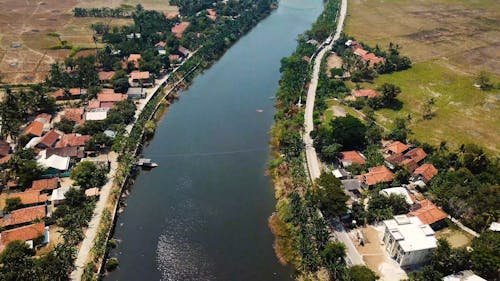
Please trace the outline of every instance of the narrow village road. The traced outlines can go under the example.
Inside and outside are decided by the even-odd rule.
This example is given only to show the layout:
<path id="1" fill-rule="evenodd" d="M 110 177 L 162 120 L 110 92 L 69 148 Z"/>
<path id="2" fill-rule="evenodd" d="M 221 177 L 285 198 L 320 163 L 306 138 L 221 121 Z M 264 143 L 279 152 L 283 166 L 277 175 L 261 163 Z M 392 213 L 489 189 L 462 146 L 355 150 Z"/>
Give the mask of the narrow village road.
<path id="1" fill-rule="evenodd" d="M 319 177 L 321 173 L 320 164 L 316 151 L 313 145 L 313 141 L 310 135 L 311 131 L 314 129 L 313 116 L 316 92 L 318 84 L 319 74 L 321 67 L 321 62 L 325 54 L 329 52 L 335 42 L 341 35 L 347 11 L 347 0 L 342 0 L 340 11 L 340 15 L 338 16 L 337 27 L 336 31 L 329 45 L 325 46 L 315 57 L 313 73 L 308 90 L 305 109 L 304 122 L 305 131 L 303 137 L 306 149 L 306 155 L 309 173 L 312 181 L 313 181 Z"/>
<path id="2" fill-rule="evenodd" d="M 305 144 L 307 164 L 310 177 L 312 181 L 316 180 L 321 175 L 321 164 L 314 147 L 312 138 L 310 136 L 311 131 L 314 129 L 313 116 L 316 92 L 318 84 L 319 75 L 321 68 L 321 62 L 325 54 L 329 52 L 335 42 L 341 35 L 347 11 L 347 0 L 342 0 L 340 11 L 338 18 L 336 31 L 329 45 L 325 46 L 316 56 L 314 62 L 314 66 L 312 78 L 309 85 L 306 102 L 304 121 L 305 133 L 304 131 L 303 140 Z M 346 245 L 346 254 L 349 261 L 350 265 L 363 265 L 364 263 L 362 258 L 357 251 L 348 234 L 342 224 L 338 222 L 331 222 L 331 228 L 334 232 L 335 236 L 338 240 Z"/>
<path id="3" fill-rule="evenodd" d="M 70 278 L 73 281 L 80 281 L 83 273 L 84 268 L 88 261 L 90 253 L 95 241 L 104 210 L 108 203 L 118 166 L 118 153 L 111 152 L 105 157 L 104 161 L 109 161 L 111 167 L 107 176 L 108 180 L 106 184 L 101 189 L 99 199 L 97 203 L 92 217 L 84 234 L 85 236 L 78 251 L 77 256 L 74 263 L 75 267 L 74 271 L 71 273 Z M 157 79 L 153 88 L 145 89 L 147 94 L 145 99 L 139 100 L 135 114 L 135 118 L 137 119 L 144 108 L 148 104 L 150 100 L 159 89 L 163 85 L 167 82 L 168 78 L 174 73 L 190 58 L 198 51 L 196 50 L 190 54 L 186 60 L 185 60 L 169 74 L 158 80 Z M 133 123 L 126 126 L 125 129 L 129 135 L 133 127 L 134 123 Z"/>

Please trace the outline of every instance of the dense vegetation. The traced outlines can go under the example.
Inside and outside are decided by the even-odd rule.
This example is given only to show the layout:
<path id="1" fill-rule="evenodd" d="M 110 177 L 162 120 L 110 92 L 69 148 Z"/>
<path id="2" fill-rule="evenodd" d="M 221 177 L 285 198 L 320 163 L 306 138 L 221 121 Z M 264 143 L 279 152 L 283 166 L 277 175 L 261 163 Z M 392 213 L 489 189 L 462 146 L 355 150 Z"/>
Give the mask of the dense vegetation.
<path id="1" fill-rule="evenodd" d="M 442 239 L 438 240 L 438 247 L 434 252 L 429 265 L 425 266 L 419 271 L 409 274 L 409 281 L 440 281 L 445 276 L 457 273 L 464 270 L 472 270 L 480 276 L 488 280 L 499 280 L 500 272 L 500 258 L 498 254 L 500 251 L 500 233 L 496 232 L 488 231 L 483 233 L 480 237 L 474 239 L 472 245 L 473 249 L 472 252 L 464 248 L 452 248 L 446 240 Z"/>

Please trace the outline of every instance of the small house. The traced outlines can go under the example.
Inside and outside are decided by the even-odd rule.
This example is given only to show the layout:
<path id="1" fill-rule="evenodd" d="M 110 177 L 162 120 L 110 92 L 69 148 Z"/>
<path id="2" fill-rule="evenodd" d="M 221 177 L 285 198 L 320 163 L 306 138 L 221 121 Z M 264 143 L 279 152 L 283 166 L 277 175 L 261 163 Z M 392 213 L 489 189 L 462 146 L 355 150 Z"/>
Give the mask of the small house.
<path id="1" fill-rule="evenodd" d="M 380 96 L 379 92 L 373 89 L 361 89 L 357 90 L 353 90 L 352 92 L 352 96 L 356 98 L 363 98 L 372 99 Z"/>
<path id="2" fill-rule="evenodd" d="M 438 170 L 431 164 L 426 163 L 417 168 L 413 173 L 413 181 L 421 180 L 425 182 L 423 183 L 428 183 L 434 176 L 438 174 Z"/>
<path id="3" fill-rule="evenodd" d="M 44 125 L 42 122 L 37 121 L 33 121 L 28 125 L 24 131 L 24 134 L 28 136 L 29 137 L 41 137 L 43 133 Z"/>
<path id="4" fill-rule="evenodd" d="M 183 37 L 183 34 L 188 27 L 190 26 L 190 22 L 181 22 L 173 27 L 172 27 L 171 31 L 174 35 L 175 37 L 179 38 L 179 39 Z"/>
<path id="5" fill-rule="evenodd" d="M 42 179 L 33 181 L 30 189 L 28 190 L 33 190 L 42 192 L 45 191 L 50 191 L 58 188 L 59 186 L 59 178 L 55 177 L 56 178 Z"/>
<path id="6" fill-rule="evenodd" d="M 358 178 L 363 186 L 368 187 L 375 185 L 379 183 L 389 183 L 393 181 L 394 179 L 394 175 L 387 167 L 382 165 L 383 166 L 373 167 L 368 169 L 368 173 L 358 176 Z"/>
<path id="7" fill-rule="evenodd" d="M 422 223 L 430 225 L 434 229 L 439 229 L 446 225 L 444 221 L 449 215 L 443 211 L 438 207 L 430 200 L 421 200 L 416 204 L 418 208 L 407 214 L 410 216 L 414 216 L 419 218 Z"/>
<path id="8" fill-rule="evenodd" d="M 59 132 L 55 130 L 52 130 L 47 133 L 41 138 L 39 143 L 35 146 L 42 149 L 53 147 L 55 147 L 54 146 L 61 136 L 62 134 Z"/>
<path id="9" fill-rule="evenodd" d="M 128 99 L 142 99 L 146 97 L 146 92 L 143 88 L 137 87 L 130 87 L 127 92 L 127 95 Z"/>
<path id="10" fill-rule="evenodd" d="M 99 72 L 98 73 L 99 81 L 102 83 L 109 83 L 111 82 L 114 75 L 115 75 L 115 71 L 101 71 Z"/>
<path id="11" fill-rule="evenodd" d="M 154 85 L 153 80 L 150 75 L 150 71 L 134 71 L 130 73 L 130 75 L 129 84 L 133 87 L 139 87 L 141 86 L 146 87 L 150 87 Z"/>
<path id="12" fill-rule="evenodd" d="M 353 164 L 363 165 L 366 164 L 366 160 L 364 156 L 364 155 L 357 151 L 344 151 L 340 153 L 341 157 L 340 161 L 343 167 L 347 167 Z"/>
<path id="13" fill-rule="evenodd" d="M 4 250 L 7 245 L 11 242 L 18 240 L 22 241 L 26 241 L 28 244 L 33 245 L 33 240 L 38 239 L 36 238 L 44 237 L 44 242 L 47 243 L 48 241 L 48 229 L 43 222 L 29 225 L 4 231 L 0 233 L 0 252 Z"/>

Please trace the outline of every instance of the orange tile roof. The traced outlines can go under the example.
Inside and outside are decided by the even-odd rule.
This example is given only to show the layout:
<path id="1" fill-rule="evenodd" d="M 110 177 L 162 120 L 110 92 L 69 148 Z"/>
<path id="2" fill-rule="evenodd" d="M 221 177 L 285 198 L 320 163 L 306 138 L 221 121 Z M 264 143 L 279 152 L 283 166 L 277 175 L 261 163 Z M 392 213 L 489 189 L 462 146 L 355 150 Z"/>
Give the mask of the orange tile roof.
<path id="1" fill-rule="evenodd" d="M 434 176 L 438 174 L 438 170 L 431 164 L 426 163 L 417 168 L 413 173 L 414 176 L 422 176 L 426 182 L 430 181 Z"/>
<path id="2" fill-rule="evenodd" d="M 365 185 L 370 186 L 374 185 L 378 183 L 391 182 L 394 178 L 394 174 L 386 167 L 382 165 L 377 167 L 369 168 L 369 172 L 358 177 Z"/>
<path id="3" fill-rule="evenodd" d="M 58 186 L 59 178 L 55 177 L 57 178 L 52 178 L 46 179 L 36 180 L 32 182 L 32 185 L 30 189 L 28 190 L 35 190 L 39 191 L 48 190 L 52 190 L 58 188 Z"/>
<path id="4" fill-rule="evenodd" d="M 355 54 L 359 56 L 363 56 L 367 54 L 369 52 L 365 50 L 360 47 L 358 49 L 357 47 L 354 51 L 354 55 Z"/>
<path id="5" fill-rule="evenodd" d="M 89 109 L 93 109 L 100 108 L 100 101 L 97 100 L 97 99 L 93 99 L 89 101 L 88 107 Z"/>
<path id="6" fill-rule="evenodd" d="M 0 141 L 0 156 L 5 156 L 9 154 L 11 149 L 11 147 L 9 143 L 5 141 L 1 140 Z"/>
<path id="7" fill-rule="evenodd" d="M 9 243 L 17 240 L 26 241 L 34 239 L 44 235 L 45 233 L 45 224 L 43 223 L 39 223 L 21 227 L 5 231 L 0 234 L 0 250 L 3 250 Z"/>
<path id="8" fill-rule="evenodd" d="M 429 200 L 423 200 L 417 203 L 422 207 L 418 209 L 409 213 L 408 215 L 411 216 L 415 216 L 419 218 L 424 224 L 432 224 L 448 217 L 448 215 Z"/>
<path id="9" fill-rule="evenodd" d="M 99 102 L 115 102 L 122 101 L 127 99 L 127 95 L 125 94 L 114 94 L 104 93 L 102 94 L 98 94 L 98 96 L 97 98 Z"/>
<path id="10" fill-rule="evenodd" d="M 24 134 L 28 135 L 32 135 L 40 137 L 42 134 L 44 126 L 44 124 L 38 121 L 34 121 L 28 125 L 24 132 Z"/>
<path id="11" fill-rule="evenodd" d="M 104 81 L 111 80 L 114 75 L 115 75 L 115 71 L 99 71 L 98 74 L 99 80 Z"/>
<path id="12" fill-rule="evenodd" d="M 217 14 L 215 10 L 211 9 L 207 9 L 208 17 L 209 18 L 212 20 L 216 20 L 217 18 Z"/>
<path id="13" fill-rule="evenodd" d="M 357 90 L 353 90 L 353 95 L 356 97 L 361 97 L 374 98 L 379 96 L 379 94 L 376 90 L 372 89 L 361 89 Z"/>
<path id="14" fill-rule="evenodd" d="M 50 123 L 51 119 L 52 119 L 52 115 L 51 115 L 47 113 L 42 113 L 38 115 L 37 115 L 35 119 L 35 120 L 45 124 Z"/>
<path id="15" fill-rule="evenodd" d="M 424 159 L 427 155 L 423 149 L 421 148 L 414 148 L 403 155 L 407 158 L 413 159 L 415 162 L 419 162 Z"/>
<path id="16" fill-rule="evenodd" d="M 149 71 L 132 71 L 130 74 L 131 79 L 134 80 L 138 80 L 149 79 L 150 77 L 150 75 Z"/>
<path id="17" fill-rule="evenodd" d="M 83 120 L 84 108 L 82 107 L 78 107 L 80 108 L 67 108 L 64 110 L 63 117 L 64 118 L 71 120 L 77 123 L 77 124 L 81 124 L 85 121 Z"/>
<path id="18" fill-rule="evenodd" d="M 171 28 L 172 33 L 174 33 L 175 37 L 180 38 L 184 37 L 183 36 L 184 31 L 189 27 L 190 23 L 191 22 L 182 22 L 180 23 Z"/>
<path id="19" fill-rule="evenodd" d="M 83 90 L 80 88 L 70 88 L 72 89 L 68 89 L 70 96 L 79 96 L 82 94 Z M 64 89 L 59 89 L 57 90 L 51 94 L 53 97 L 58 98 L 63 98 L 64 96 Z"/>
<path id="20" fill-rule="evenodd" d="M 167 43 L 163 41 L 161 41 L 157 43 L 156 42 L 155 47 L 161 47 L 165 48 L 167 45 Z"/>
<path id="21" fill-rule="evenodd" d="M 61 135 L 56 131 L 55 130 L 51 130 L 43 136 L 40 142 L 40 144 L 42 144 L 46 147 L 52 147 L 57 141 Z"/>
<path id="22" fill-rule="evenodd" d="M 418 163 L 412 159 L 407 159 L 409 158 L 405 159 L 398 164 L 405 167 L 406 167 L 410 173 L 412 172 L 418 167 Z"/>
<path id="23" fill-rule="evenodd" d="M 87 142 L 92 138 L 88 135 L 65 134 L 64 134 L 61 138 L 61 139 L 56 145 L 57 148 L 71 146 L 84 146 L 86 142 Z"/>
<path id="24" fill-rule="evenodd" d="M 142 57 L 141 58 L 141 54 L 130 54 L 127 60 L 127 62 L 132 62 L 134 63 L 134 67 L 138 68 L 139 66 L 139 61 Z"/>
<path id="25" fill-rule="evenodd" d="M 170 13 L 166 13 L 165 16 L 166 18 L 170 20 L 175 18 L 179 16 L 179 12 L 168 12 Z"/>
<path id="26" fill-rule="evenodd" d="M 41 194 L 39 190 L 27 190 L 23 192 L 12 193 L 7 196 L 7 198 L 20 198 L 23 205 L 27 205 L 31 204 L 42 203 L 47 201 L 47 195 L 45 194 Z"/>
<path id="27" fill-rule="evenodd" d="M 4 227 L 8 226 L 21 224 L 33 221 L 40 218 L 44 218 L 46 215 L 46 205 L 36 206 L 32 207 L 24 208 L 12 211 L 11 213 L 4 216 L 0 221 L 0 227 Z"/>
<path id="28" fill-rule="evenodd" d="M 172 61 L 176 61 L 180 59 L 180 56 L 178 55 L 172 54 L 168 56 L 169 60 Z"/>
<path id="29" fill-rule="evenodd" d="M 0 164 L 4 164 L 8 162 L 12 157 L 12 156 L 13 155 L 9 154 L 1 158 L 0 159 Z"/>
<path id="30" fill-rule="evenodd" d="M 408 149 L 409 149 L 409 146 L 399 141 L 394 141 L 387 145 L 386 145 L 385 149 L 394 153 L 402 153 Z"/>
<path id="31" fill-rule="evenodd" d="M 113 108 L 115 102 L 101 102 L 100 105 L 101 108 Z"/>
<path id="32" fill-rule="evenodd" d="M 361 155 L 358 151 L 343 151 L 345 152 L 341 152 L 342 157 L 341 161 L 349 161 L 352 163 L 356 163 L 361 165 L 366 164 L 366 161 Z"/>

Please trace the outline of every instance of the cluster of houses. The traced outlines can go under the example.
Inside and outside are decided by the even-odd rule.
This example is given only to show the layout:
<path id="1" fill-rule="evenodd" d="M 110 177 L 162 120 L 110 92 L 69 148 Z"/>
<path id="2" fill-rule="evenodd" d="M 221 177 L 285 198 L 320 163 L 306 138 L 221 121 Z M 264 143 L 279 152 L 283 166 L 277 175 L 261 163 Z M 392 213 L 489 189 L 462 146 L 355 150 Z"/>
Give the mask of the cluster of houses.
<path id="1" fill-rule="evenodd" d="M 378 57 L 373 53 L 366 51 L 361 44 L 357 42 L 352 40 L 347 40 L 349 41 L 346 41 L 345 45 L 351 49 L 355 55 L 359 56 L 363 61 L 368 63 L 371 67 L 378 63 L 382 63 L 386 60 L 382 57 Z"/>
<path id="2" fill-rule="evenodd" d="M 66 134 L 52 127 L 54 120 L 68 117 L 73 120 L 78 114 L 78 124 L 84 123 L 84 109 L 77 109 L 71 108 L 63 111 L 55 119 L 49 114 L 40 114 L 24 129 L 23 134 L 31 138 L 25 147 L 34 149 L 38 153 L 36 160 L 40 166 L 44 168 L 42 178 L 33 181 L 27 189 L 22 190 L 15 180 L 9 180 L 2 190 L 0 206 L 2 206 L 0 213 L 0 252 L 5 248 L 7 244 L 15 240 L 25 241 L 32 246 L 38 246 L 49 242 L 49 226 L 45 224 L 43 219 L 51 216 L 55 208 L 65 200 L 65 194 L 70 188 L 69 182 L 61 186 L 62 178 L 70 176 L 70 169 L 87 156 L 89 152 L 85 150 L 85 144 L 90 140 L 91 136 L 72 133 Z M 12 156 L 12 149 L 10 144 L 4 141 L 0 141 L 0 164 L 8 163 Z M 20 202 L 20 208 L 7 213 L 3 212 L 6 202 L 16 197 Z M 98 188 L 86 189 L 86 195 L 90 197 L 99 196 Z M 71 116 L 66 116 L 67 112 Z"/>
<path id="3" fill-rule="evenodd" d="M 389 255 L 402 267 L 408 267 L 426 262 L 431 255 L 433 250 L 437 247 L 437 241 L 434 235 L 434 231 L 444 226 L 448 215 L 432 202 L 426 199 L 416 188 L 425 186 L 439 172 L 433 165 L 424 161 L 427 155 L 421 147 L 413 147 L 399 141 L 392 141 L 385 144 L 383 148 L 383 153 L 386 164 L 375 167 L 369 167 L 366 173 L 353 176 L 345 169 L 353 164 L 366 165 L 366 157 L 358 151 L 343 151 L 339 160 L 340 167 L 332 172 L 341 181 L 346 191 L 353 200 L 357 201 L 366 190 L 372 189 L 379 184 L 391 184 L 395 177 L 394 170 L 398 167 L 405 167 L 411 174 L 409 180 L 410 184 L 380 190 L 380 194 L 388 197 L 393 194 L 402 196 L 411 207 L 409 214 L 397 216 L 392 219 L 383 222 L 385 228 L 383 242 Z"/>

